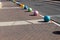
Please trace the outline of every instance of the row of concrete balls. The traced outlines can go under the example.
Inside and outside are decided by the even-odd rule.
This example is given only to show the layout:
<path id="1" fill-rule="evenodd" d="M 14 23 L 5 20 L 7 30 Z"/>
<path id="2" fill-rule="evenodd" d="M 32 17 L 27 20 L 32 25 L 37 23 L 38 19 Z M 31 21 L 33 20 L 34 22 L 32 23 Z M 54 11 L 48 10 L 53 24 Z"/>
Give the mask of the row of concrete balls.
<path id="1" fill-rule="evenodd" d="M 28 12 L 32 12 L 32 8 L 28 7 L 28 6 L 23 4 L 19 2 L 16 2 L 16 4 L 20 6 L 20 7 L 28 10 Z M 44 15 L 44 20 L 45 22 L 49 22 L 51 18 L 49 17 L 51 16 L 46 15 L 45 17 Z M 36 10 L 33 11 L 34 14 L 32 15 L 37 16 L 39 15 L 39 12 Z"/>

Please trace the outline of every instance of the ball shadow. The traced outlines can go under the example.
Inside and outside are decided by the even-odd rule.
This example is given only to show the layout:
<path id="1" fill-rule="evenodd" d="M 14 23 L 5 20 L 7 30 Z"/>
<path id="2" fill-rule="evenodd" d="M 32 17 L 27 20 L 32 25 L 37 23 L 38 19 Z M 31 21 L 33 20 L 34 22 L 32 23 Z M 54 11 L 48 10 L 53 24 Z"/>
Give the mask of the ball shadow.
<path id="1" fill-rule="evenodd" d="M 46 22 L 44 21 L 37 21 L 40 22 Z"/>
<path id="2" fill-rule="evenodd" d="M 37 21 L 40 22 L 47 22 L 45 21 Z"/>
<path id="3" fill-rule="evenodd" d="M 30 14 L 29 16 L 36 16 L 34 14 Z"/>

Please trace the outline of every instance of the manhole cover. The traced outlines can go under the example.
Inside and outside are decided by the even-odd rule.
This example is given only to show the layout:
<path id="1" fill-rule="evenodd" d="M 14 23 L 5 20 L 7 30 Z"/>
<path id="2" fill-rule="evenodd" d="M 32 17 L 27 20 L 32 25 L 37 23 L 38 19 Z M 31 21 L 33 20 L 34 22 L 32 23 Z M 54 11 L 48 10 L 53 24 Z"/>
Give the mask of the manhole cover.
<path id="1" fill-rule="evenodd" d="M 55 34 L 60 35 L 60 31 L 54 31 L 53 34 Z"/>

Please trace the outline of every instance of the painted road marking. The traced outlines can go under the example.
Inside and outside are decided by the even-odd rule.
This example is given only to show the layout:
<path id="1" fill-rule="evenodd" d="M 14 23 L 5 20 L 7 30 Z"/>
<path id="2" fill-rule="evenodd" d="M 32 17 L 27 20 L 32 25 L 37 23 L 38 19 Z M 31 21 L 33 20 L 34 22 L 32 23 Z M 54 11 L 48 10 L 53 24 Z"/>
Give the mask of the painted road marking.
<path id="1" fill-rule="evenodd" d="M 17 9 L 18 8 L 19 9 L 21 7 L 4 7 L 0 8 L 1 9 Z"/>
<path id="2" fill-rule="evenodd" d="M 0 22 L 0 26 L 10 26 L 19 25 L 23 25 L 34 24 L 42 24 L 43 22 L 42 23 L 38 21 L 45 21 L 42 19 L 37 19 L 35 20 L 30 20 L 20 21 L 16 21 L 4 22 Z M 46 22 L 49 23 L 51 22 Z"/>
<path id="3" fill-rule="evenodd" d="M 0 2 L 0 8 L 2 8 L 2 2 Z"/>
<path id="4" fill-rule="evenodd" d="M 7 26 L 18 25 L 24 25 L 31 24 L 25 21 L 12 21 L 10 22 L 0 22 L 0 26 Z"/>

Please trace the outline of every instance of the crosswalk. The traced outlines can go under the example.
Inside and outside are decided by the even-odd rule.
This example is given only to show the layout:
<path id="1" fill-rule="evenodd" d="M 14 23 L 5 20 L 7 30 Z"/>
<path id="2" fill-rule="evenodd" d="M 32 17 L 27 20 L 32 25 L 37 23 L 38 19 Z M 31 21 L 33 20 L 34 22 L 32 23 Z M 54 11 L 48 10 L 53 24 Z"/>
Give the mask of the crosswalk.
<path id="1" fill-rule="evenodd" d="M 34 24 L 44 24 L 43 21 L 45 20 L 41 19 L 37 19 L 35 20 L 30 20 L 18 21 L 14 21 L 4 22 L 0 22 L 0 26 L 10 26 L 19 25 L 23 25 Z M 52 22 L 48 22 L 46 23 L 50 23 Z"/>

